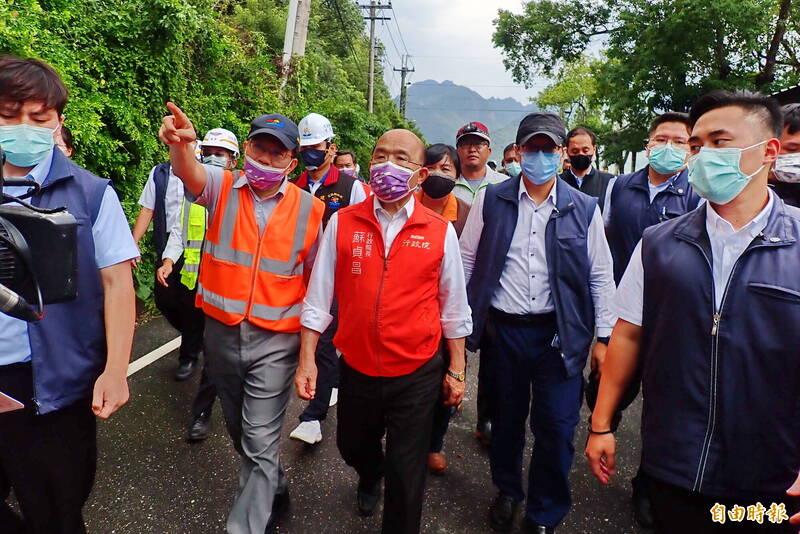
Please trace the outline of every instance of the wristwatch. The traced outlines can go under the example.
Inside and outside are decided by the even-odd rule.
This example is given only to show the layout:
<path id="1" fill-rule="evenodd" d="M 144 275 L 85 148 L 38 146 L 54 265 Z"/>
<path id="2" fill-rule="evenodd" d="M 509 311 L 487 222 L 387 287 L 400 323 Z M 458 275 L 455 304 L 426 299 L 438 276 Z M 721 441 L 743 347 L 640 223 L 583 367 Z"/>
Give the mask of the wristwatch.
<path id="1" fill-rule="evenodd" d="M 608 337 L 599 337 L 598 336 L 597 341 L 606 345 L 608 345 L 610 342 L 610 336 L 606 336 Z"/>
<path id="2" fill-rule="evenodd" d="M 449 369 L 447 369 L 446 374 L 460 382 L 465 382 L 466 376 L 466 371 L 462 371 L 461 373 L 456 373 L 452 371 Z"/>

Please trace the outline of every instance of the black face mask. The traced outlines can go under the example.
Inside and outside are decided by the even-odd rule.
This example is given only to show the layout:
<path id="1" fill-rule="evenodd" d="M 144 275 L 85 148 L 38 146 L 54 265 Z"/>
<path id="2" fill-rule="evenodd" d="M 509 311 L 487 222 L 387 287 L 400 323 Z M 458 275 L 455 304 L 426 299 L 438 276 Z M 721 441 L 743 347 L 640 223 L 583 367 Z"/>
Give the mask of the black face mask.
<path id="1" fill-rule="evenodd" d="M 589 168 L 592 164 L 593 159 L 593 155 L 570 155 L 569 158 L 572 167 L 579 171 L 583 171 Z"/>
<path id="2" fill-rule="evenodd" d="M 430 174 L 426 180 L 420 185 L 426 195 L 433 199 L 440 199 L 448 195 L 453 189 L 455 185 L 455 180 L 447 176 L 438 173 L 434 174 Z"/>

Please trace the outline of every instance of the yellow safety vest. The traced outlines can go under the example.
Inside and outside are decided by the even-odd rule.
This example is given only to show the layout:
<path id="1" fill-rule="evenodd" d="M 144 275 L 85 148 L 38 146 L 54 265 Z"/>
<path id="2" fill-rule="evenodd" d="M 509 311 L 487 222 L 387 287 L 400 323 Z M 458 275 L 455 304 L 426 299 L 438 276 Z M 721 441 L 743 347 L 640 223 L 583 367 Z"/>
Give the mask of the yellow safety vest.
<path id="1" fill-rule="evenodd" d="M 199 205 L 191 203 L 184 199 L 181 214 L 184 255 L 184 263 L 181 273 L 181 283 L 190 289 L 194 289 L 197 283 L 201 258 L 207 223 L 207 212 L 205 208 Z"/>

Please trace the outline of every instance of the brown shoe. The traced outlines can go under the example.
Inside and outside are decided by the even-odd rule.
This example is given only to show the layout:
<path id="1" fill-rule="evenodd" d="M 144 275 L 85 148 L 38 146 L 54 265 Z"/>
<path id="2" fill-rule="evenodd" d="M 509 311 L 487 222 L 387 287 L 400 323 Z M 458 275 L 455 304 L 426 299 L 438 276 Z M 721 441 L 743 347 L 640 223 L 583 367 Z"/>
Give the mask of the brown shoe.
<path id="1" fill-rule="evenodd" d="M 444 454 L 440 452 L 438 453 L 428 453 L 428 468 L 431 473 L 435 475 L 443 475 L 447 467 L 447 462 Z"/>

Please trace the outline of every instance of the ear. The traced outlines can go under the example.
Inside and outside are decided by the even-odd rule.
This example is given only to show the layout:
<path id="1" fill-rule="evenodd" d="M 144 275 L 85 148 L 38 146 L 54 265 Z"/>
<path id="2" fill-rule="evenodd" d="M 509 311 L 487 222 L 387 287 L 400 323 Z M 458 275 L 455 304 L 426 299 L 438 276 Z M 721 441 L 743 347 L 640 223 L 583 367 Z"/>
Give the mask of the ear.
<path id="1" fill-rule="evenodd" d="M 298 165 L 298 159 L 294 157 L 286 169 L 286 176 L 290 175 L 297 167 Z"/>
<path id="2" fill-rule="evenodd" d="M 765 153 L 763 163 L 768 164 L 774 162 L 779 154 L 781 145 L 779 139 L 775 138 L 769 140 L 766 144 L 765 149 Z"/>
<path id="3" fill-rule="evenodd" d="M 413 185 L 409 182 L 409 188 L 413 190 L 414 189 L 422 184 L 428 177 L 430 173 L 428 167 L 422 167 L 417 171 L 416 175 L 417 177 L 416 184 Z"/>

